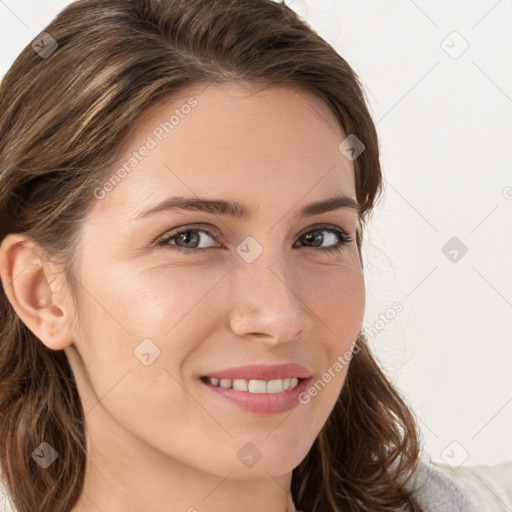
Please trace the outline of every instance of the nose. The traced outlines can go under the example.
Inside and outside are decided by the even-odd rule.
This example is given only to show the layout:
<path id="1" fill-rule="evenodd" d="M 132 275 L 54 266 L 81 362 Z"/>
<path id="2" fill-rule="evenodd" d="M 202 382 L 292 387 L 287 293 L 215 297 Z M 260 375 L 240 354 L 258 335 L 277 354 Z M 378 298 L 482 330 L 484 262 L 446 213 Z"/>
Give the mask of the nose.
<path id="1" fill-rule="evenodd" d="M 309 304 L 300 286 L 300 280 L 290 267 L 283 264 L 279 266 L 270 263 L 270 258 L 261 258 L 250 264 L 243 263 L 233 270 L 231 278 L 235 281 L 233 285 L 232 305 L 230 317 L 230 326 L 234 333 L 242 338 L 256 338 L 269 344 L 274 345 L 295 339 L 311 330 L 313 326 L 314 317 Z"/>

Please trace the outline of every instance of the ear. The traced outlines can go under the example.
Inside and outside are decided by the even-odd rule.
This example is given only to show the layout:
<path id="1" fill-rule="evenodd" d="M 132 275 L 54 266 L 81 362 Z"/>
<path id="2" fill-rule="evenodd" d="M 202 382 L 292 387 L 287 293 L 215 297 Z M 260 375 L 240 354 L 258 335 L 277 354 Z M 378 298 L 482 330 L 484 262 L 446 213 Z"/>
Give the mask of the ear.
<path id="1" fill-rule="evenodd" d="M 69 312 L 66 307 L 65 296 L 65 274 L 61 267 L 56 266 L 44 257 L 44 251 L 33 240 L 22 234 L 8 234 L 0 245 L 0 277 L 6 295 L 17 314 L 23 322 L 49 349 L 56 350 L 63 349 L 73 343 L 74 338 L 69 327 Z"/>

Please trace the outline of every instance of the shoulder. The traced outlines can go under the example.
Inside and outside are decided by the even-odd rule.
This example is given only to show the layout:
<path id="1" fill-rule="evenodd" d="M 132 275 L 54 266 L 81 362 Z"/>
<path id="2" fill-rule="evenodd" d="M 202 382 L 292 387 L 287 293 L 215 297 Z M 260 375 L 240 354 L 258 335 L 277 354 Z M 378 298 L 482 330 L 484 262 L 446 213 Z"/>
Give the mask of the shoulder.
<path id="1" fill-rule="evenodd" d="M 429 458 L 425 457 L 421 459 L 416 473 L 411 480 L 407 483 L 405 487 L 413 491 L 413 495 L 416 499 L 424 512 L 477 512 L 469 495 L 461 484 L 440 465 L 433 464 Z"/>
<path id="2" fill-rule="evenodd" d="M 445 465 L 439 464 L 443 469 L 461 485 L 469 496 L 477 511 L 508 512 L 512 510 L 512 461 L 509 461 L 491 466 L 485 464 L 481 464 L 472 466 L 462 466 L 455 468 Z"/>

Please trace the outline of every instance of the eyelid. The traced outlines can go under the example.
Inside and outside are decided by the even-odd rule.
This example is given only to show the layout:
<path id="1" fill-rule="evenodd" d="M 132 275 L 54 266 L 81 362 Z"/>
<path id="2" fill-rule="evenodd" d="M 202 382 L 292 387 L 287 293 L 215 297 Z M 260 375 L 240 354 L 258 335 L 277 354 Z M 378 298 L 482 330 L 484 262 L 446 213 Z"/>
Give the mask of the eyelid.
<path id="1" fill-rule="evenodd" d="M 320 229 L 324 228 L 325 229 L 334 229 L 342 231 L 347 237 L 350 236 L 349 231 L 339 225 L 330 223 L 317 223 L 310 225 L 302 230 L 301 230 L 297 236 L 299 237 L 308 232 L 312 230 Z"/>

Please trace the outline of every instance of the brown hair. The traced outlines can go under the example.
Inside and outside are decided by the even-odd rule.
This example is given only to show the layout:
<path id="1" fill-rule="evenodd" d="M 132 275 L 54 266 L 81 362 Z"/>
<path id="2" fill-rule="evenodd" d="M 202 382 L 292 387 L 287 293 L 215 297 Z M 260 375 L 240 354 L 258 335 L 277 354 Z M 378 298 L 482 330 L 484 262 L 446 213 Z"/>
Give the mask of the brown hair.
<path id="1" fill-rule="evenodd" d="M 362 206 L 356 240 L 360 255 L 363 231 L 382 189 L 377 132 L 366 105 L 362 84 L 345 60 L 286 5 L 269 0 L 80 0 L 66 7 L 45 29 L 59 46 L 43 58 L 28 44 L 5 75 L 0 91 L 0 242 L 8 233 L 25 233 L 62 266 L 76 295 L 77 226 L 94 205 L 94 190 L 106 180 L 135 121 L 150 108 L 193 85 L 247 81 L 268 85 L 277 84 L 306 89 L 328 105 L 347 134 L 354 134 L 367 148 L 354 162 L 357 200 Z M 0 470 L 17 512 L 69 512 L 76 504 L 83 488 L 87 456 L 85 418 L 74 378 L 64 351 L 50 350 L 19 320 L 3 289 L 0 298 Z M 403 505 L 408 512 L 421 510 L 404 485 L 416 469 L 420 457 L 419 434 L 412 412 L 378 366 L 361 331 L 341 394 L 330 416 L 305 459 L 293 471 L 291 491 L 297 507 L 307 512 L 392 510 Z M 31 453 L 44 440 L 59 453 L 58 462 L 44 470 L 32 460 Z"/>

